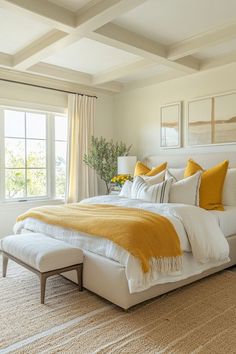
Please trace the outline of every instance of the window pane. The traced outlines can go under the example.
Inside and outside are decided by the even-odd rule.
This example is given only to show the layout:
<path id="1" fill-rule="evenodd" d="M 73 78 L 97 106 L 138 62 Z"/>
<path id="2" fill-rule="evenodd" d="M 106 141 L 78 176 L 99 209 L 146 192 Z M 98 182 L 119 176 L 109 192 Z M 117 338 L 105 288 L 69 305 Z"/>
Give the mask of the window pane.
<path id="1" fill-rule="evenodd" d="M 17 139 L 11 138 L 9 139 L 5 139 L 5 166 L 9 168 L 24 168 L 25 166 L 25 140 L 23 139 Z"/>
<path id="2" fill-rule="evenodd" d="M 31 138 L 46 139 L 46 115 L 42 114 L 32 113 L 26 113 L 26 132 L 27 138 Z"/>
<path id="3" fill-rule="evenodd" d="M 38 167 L 42 168 L 46 167 L 46 141 L 38 140 L 27 140 L 26 145 L 27 143 L 27 168 L 31 167 Z"/>
<path id="4" fill-rule="evenodd" d="M 61 116 L 55 116 L 55 140 L 62 140 L 66 141 L 67 139 L 67 125 L 68 121 L 67 117 Z"/>
<path id="5" fill-rule="evenodd" d="M 10 137 L 25 137 L 25 114 L 24 112 L 8 110 L 5 110 L 4 112 L 5 124 L 5 136 Z"/>
<path id="6" fill-rule="evenodd" d="M 56 196 L 59 197 L 64 197 L 65 195 L 66 181 L 66 155 L 67 143 L 63 142 L 55 142 L 55 146 L 56 166 Z"/>
<path id="7" fill-rule="evenodd" d="M 64 198 L 65 197 L 66 185 L 66 171 L 61 168 L 60 169 L 56 169 L 56 197 L 60 198 Z"/>
<path id="8" fill-rule="evenodd" d="M 28 169 L 27 172 L 27 195 L 28 197 L 45 196 L 47 195 L 46 180 L 46 170 L 44 169 Z"/>
<path id="9" fill-rule="evenodd" d="M 19 198 L 21 198 L 25 196 L 25 170 L 13 169 L 9 170 L 6 170 L 5 185 L 5 193 L 6 199 Z"/>

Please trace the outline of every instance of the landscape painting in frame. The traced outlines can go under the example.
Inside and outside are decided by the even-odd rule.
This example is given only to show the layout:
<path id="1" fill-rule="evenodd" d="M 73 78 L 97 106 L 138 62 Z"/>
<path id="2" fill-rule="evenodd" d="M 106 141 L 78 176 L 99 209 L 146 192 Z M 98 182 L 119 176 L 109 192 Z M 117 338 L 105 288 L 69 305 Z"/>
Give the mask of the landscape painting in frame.
<path id="1" fill-rule="evenodd" d="M 232 93 L 226 95 L 216 96 L 213 100 L 214 120 L 213 133 L 213 143 L 236 143 L 236 93 Z"/>
<path id="2" fill-rule="evenodd" d="M 212 111 L 211 98 L 204 99 L 189 102 L 188 107 L 188 133 L 187 142 L 189 146 L 198 145 L 204 145 L 211 144 L 212 139 L 211 134 L 211 125 L 212 115 L 211 117 Z"/>
<path id="3" fill-rule="evenodd" d="M 228 93 L 230 94 L 219 95 L 195 101 L 189 102 L 188 109 L 188 145 L 200 145 L 219 144 L 236 143 L 236 93 Z"/>
<path id="4" fill-rule="evenodd" d="M 161 107 L 161 147 L 166 148 L 177 148 L 181 147 L 181 102 L 165 105 Z"/>

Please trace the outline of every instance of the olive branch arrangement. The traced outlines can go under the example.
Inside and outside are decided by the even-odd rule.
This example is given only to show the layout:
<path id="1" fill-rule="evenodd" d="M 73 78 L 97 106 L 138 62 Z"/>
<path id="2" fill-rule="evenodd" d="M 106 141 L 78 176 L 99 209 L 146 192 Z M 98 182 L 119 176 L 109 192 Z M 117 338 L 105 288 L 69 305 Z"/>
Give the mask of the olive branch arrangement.
<path id="1" fill-rule="evenodd" d="M 84 155 L 83 159 L 84 163 L 95 170 L 100 179 L 104 181 L 107 189 L 107 194 L 109 194 L 111 186 L 111 180 L 117 173 L 117 158 L 120 156 L 126 156 L 130 153 L 131 145 L 127 147 L 126 143 L 120 142 L 115 142 L 112 140 L 108 141 L 102 137 L 96 137 L 92 136 L 88 153 Z"/>

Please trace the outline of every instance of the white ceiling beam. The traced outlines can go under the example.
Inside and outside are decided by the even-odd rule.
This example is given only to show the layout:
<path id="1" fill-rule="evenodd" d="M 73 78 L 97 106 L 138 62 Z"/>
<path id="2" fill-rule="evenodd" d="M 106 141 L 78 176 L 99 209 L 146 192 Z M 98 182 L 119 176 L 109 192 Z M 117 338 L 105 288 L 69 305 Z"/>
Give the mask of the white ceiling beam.
<path id="1" fill-rule="evenodd" d="M 98 3 L 84 11 L 82 10 L 77 14 L 76 21 L 76 28 L 69 35 L 64 34 L 60 31 L 54 33 L 55 37 L 53 41 L 51 37 L 49 41 L 45 40 L 42 38 L 19 52 L 20 53 L 16 53 L 15 65 L 16 69 L 24 70 L 47 57 L 52 55 L 56 52 L 86 36 L 90 32 L 102 26 L 113 19 L 145 2 L 146 0 L 104 0 Z M 27 2 L 32 0 L 21 0 L 22 2 L 27 1 Z M 10 0 L 13 1 L 21 1 L 19 0 Z"/>
<path id="2" fill-rule="evenodd" d="M 155 62 L 162 62 L 166 55 L 166 50 L 165 46 L 147 38 L 136 34 L 119 26 L 112 23 L 108 23 L 95 31 L 89 34 L 88 37 L 99 42 L 109 45 L 122 50 L 127 51 L 133 54 L 144 57 Z"/>
<path id="3" fill-rule="evenodd" d="M 23 49 L 17 52 L 14 56 L 14 68 L 18 70 L 25 70 L 30 67 L 39 62 L 44 58 L 50 56 L 52 49 L 57 46 L 58 41 L 59 41 L 67 36 L 67 33 L 60 31 L 55 29 L 49 32 Z"/>
<path id="4" fill-rule="evenodd" d="M 117 25 L 109 23 L 89 34 L 88 37 L 95 40 L 114 47 L 124 50 L 136 55 L 142 56 L 143 58 L 151 60 L 157 63 L 166 65 L 174 69 L 182 71 L 187 73 L 191 73 L 196 72 L 199 68 L 199 63 L 197 59 L 190 57 L 184 58 L 178 61 L 171 61 L 166 58 L 166 47 L 154 41 L 127 30 Z"/>
<path id="5" fill-rule="evenodd" d="M 147 1 L 148 0 L 103 0 L 88 8 L 85 5 L 85 10 L 82 9 L 77 13 L 76 26 L 79 31 L 82 30 L 86 32 L 94 31 L 94 30 L 111 21 L 125 13 L 133 9 Z"/>
<path id="6" fill-rule="evenodd" d="M 13 67 L 13 56 L 5 53 L 1 53 L 0 51 L 0 66 L 3 67 Z"/>
<path id="7" fill-rule="evenodd" d="M 24 83 L 42 86 L 46 87 L 51 88 L 73 92 L 82 92 L 89 95 L 99 95 L 99 93 L 113 94 L 114 91 L 108 90 L 104 87 L 99 88 L 99 89 L 91 86 L 83 85 L 79 83 L 64 81 L 66 80 L 61 80 L 54 78 L 44 77 L 46 76 L 27 72 L 22 72 L 10 69 L 0 68 L 0 78 L 3 79 L 16 81 Z"/>
<path id="8" fill-rule="evenodd" d="M 176 60 L 201 51 L 201 50 L 221 43 L 232 39 L 236 37 L 236 23 L 232 23 L 234 24 L 229 25 L 197 35 L 188 39 L 175 44 L 169 47 L 167 57 L 171 60 Z"/>
<path id="9" fill-rule="evenodd" d="M 75 28 L 76 24 L 76 14 L 68 10 L 46 0 L 0 0 L 0 6 L 4 8 L 8 9 L 12 11 L 36 20 L 51 26 L 52 28 L 56 28 L 59 30 L 69 32 Z"/>
<path id="10" fill-rule="evenodd" d="M 77 82 L 84 85 L 91 85 L 92 81 L 92 75 L 85 73 L 69 69 L 54 65 L 45 63 L 38 63 L 28 69 L 29 72 L 31 72 L 49 77 L 55 78 L 71 82 Z"/>
<path id="11" fill-rule="evenodd" d="M 110 70 L 93 76 L 93 80 L 92 81 L 94 85 L 96 85 L 103 84 L 107 82 L 116 80 L 125 76 L 133 74 L 140 71 L 141 70 L 151 66 L 156 65 L 152 61 L 144 59 L 138 61 L 134 63 L 129 64 L 117 67 Z"/>
<path id="12" fill-rule="evenodd" d="M 28 69 L 27 72 L 31 72 L 39 75 L 53 78 L 65 81 L 84 85 L 94 87 L 100 88 L 104 90 L 117 93 L 120 92 L 123 87 L 122 83 L 111 81 L 106 83 L 93 83 L 93 75 L 69 69 L 54 65 L 50 64 L 42 63 L 38 63 Z"/>

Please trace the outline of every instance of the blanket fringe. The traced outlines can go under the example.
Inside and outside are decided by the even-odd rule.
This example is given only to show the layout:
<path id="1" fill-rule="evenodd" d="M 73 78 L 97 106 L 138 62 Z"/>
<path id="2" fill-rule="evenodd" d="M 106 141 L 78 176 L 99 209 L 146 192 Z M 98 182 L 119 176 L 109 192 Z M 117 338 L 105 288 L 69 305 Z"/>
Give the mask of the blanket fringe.
<path id="1" fill-rule="evenodd" d="M 174 257 L 163 257 L 153 258 L 149 261 L 150 265 L 150 271 L 154 271 L 153 270 L 157 271 L 161 273 L 167 273 L 179 271 L 182 269 L 182 256 L 178 256 Z"/>

